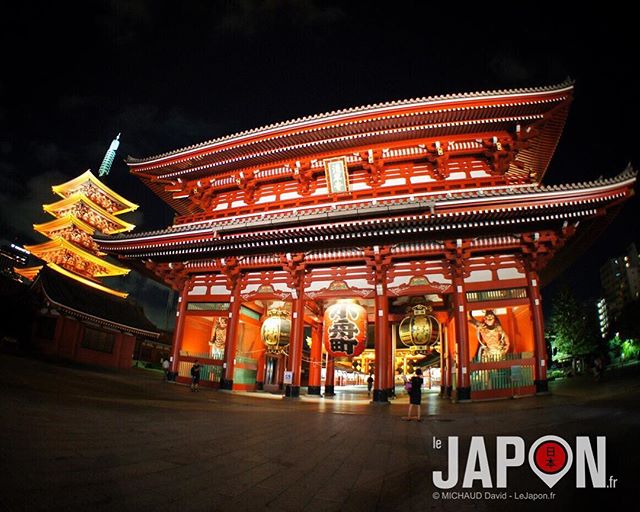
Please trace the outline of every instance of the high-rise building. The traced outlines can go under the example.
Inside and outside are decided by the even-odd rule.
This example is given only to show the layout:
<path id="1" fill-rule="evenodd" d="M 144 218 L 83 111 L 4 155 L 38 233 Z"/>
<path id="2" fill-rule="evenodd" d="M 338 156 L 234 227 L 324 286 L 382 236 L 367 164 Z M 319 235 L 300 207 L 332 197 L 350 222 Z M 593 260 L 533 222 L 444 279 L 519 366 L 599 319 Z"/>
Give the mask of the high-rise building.
<path id="1" fill-rule="evenodd" d="M 610 322 L 616 320 L 620 315 L 625 305 L 640 298 L 640 280 L 639 257 L 636 245 L 631 243 L 624 254 L 607 260 L 605 264 L 601 266 L 600 273 L 601 283 L 605 298 L 608 317 Z"/>

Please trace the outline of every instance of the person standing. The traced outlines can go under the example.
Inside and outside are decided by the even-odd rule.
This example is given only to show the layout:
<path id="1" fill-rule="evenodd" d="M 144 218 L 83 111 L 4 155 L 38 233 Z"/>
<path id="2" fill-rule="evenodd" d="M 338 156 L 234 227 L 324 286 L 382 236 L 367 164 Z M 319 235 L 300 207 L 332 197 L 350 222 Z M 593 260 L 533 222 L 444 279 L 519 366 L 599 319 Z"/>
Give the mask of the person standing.
<path id="1" fill-rule="evenodd" d="M 191 391 L 193 392 L 197 392 L 200 378 L 200 375 L 201 367 L 197 359 L 196 359 L 191 369 L 192 382 L 191 387 Z"/>
<path id="2" fill-rule="evenodd" d="M 412 389 L 408 390 L 410 403 L 407 416 L 401 418 L 406 421 L 414 419 L 417 421 L 421 421 L 421 408 L 422 386 L 423 382 L 422 375 L 422 371 L 419 367 L 410 381 Z M 415 411 L 415 418 L 411 413 Z"/>
<path id="3" fill-rule="evenodd" d="M 162 367 L 164 371 L 165 377 L 165 381 L 169 381 L 170 379 L 170 373 L 169 369 L 170 367 L 170 363 L 168 358 L 165 358 L 162 363 Z"/>
<path id="4" fill-rule="evenodd" d="M 370 397 L 373 386 L 374 379 L 372 374 L 369 374 L 369 376 L 367 380 L 367 384 L 368 394 Z"/>

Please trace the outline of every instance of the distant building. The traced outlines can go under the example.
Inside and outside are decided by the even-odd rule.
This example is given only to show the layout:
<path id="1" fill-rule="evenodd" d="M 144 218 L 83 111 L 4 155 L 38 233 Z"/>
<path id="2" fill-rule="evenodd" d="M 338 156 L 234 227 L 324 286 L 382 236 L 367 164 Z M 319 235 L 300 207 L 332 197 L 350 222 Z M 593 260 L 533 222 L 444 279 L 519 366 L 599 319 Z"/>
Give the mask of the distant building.
<path id="1" fill-rule="evenodd" d="M 609 259 L 600 269 L 600 276 L 606 307 L 609 324 L 619 317 L 625 305 L 640 298 L 640 279 L 639 258 L 636 245 L 633 242 L 622 255 Z"/>
<path id="2" fill-rule="evenodd" d="M 0 272 L 8 276 L 13 277 L 15 276 L 14 267 L 21 267 L 25 265 L 29 259 L 29 252 L 13 243 L 3 241 L 2 245 L 0 245 Z"/>

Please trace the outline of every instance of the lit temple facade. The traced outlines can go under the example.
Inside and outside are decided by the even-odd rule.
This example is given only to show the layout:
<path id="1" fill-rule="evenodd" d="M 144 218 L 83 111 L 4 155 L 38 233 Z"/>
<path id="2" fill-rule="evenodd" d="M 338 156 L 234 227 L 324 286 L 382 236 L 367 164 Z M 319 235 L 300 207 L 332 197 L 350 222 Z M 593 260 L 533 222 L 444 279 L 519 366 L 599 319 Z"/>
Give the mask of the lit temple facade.
<path id="1" fill-rule="evenodd" d="M 127 159 L 130 170 L 178 213 L 173 225 L 164 230 L 97 238 L 98 248 L 154 275 L 180 292 L 172 356 L 173 368 L 185 382 L 194 359 L 201 361 L 205 384 L 226 389 L 275 389 L 284 386 L 286 396 L 296 397 L 305 386 L 310 394 L 333 393 L 335 364 L 374 371 L 374 402 L 388 401 L 398 369 L 406 369 L 406 360 L 439 354 L 441 394 L 459 401 L 531 394 L 547 391 L 547 364 L 540 287 L 560 272 L 602 230 L 633 191 L 637 173 L 629 168 L 617 176 L 588 183 L 547 186 L 540 184 L 562 133 L 572 98 L 572 83 L 557 86 L 422 98 L 337 111 L 251 130 L 152 157 Z"/>

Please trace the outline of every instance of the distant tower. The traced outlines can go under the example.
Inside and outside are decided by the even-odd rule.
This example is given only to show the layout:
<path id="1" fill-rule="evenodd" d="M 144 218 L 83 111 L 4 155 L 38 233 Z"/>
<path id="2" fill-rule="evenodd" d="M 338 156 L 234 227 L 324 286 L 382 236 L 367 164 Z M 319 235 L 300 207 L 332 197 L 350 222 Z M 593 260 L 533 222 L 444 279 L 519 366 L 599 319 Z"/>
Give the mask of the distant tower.
<path id="1" fill-rule="evenodd" d="M 98 177 L 102 177 L 108 175 L 111 169 L 112 164 L 114 160 L 116 153 L 120 143 L 119 140 L 120 132 L 115 139 L 111 142 L 110 146 L 107 151 L 99 168 Z"/>

